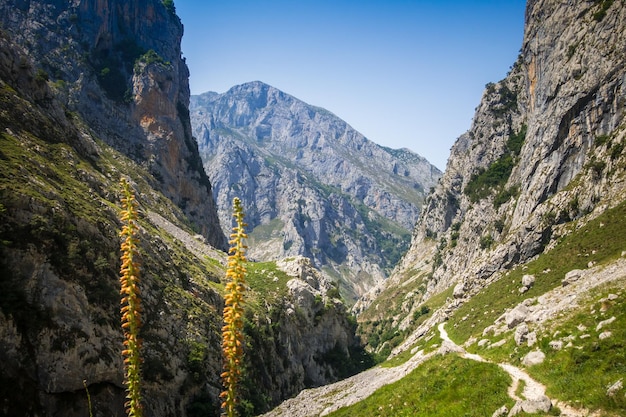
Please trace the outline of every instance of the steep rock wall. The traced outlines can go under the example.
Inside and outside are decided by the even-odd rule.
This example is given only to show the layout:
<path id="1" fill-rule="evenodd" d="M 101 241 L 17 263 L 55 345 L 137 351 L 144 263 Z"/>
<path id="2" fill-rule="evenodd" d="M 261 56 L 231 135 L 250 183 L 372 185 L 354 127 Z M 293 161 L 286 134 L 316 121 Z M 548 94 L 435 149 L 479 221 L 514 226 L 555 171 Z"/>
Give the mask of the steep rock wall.
<path id="1" fill-rule="evenodd" d="M 11 35 L 14 46 L 26 52 L 26 61 L 42 75 L 54 82 L 55 94 L 67 111 L 74 111 L 81 115 L 94 133 L 118 150 L 149 169 L 155 180 L 153 185 L 180 206 L 195 226 L 214 246 L 225 248 L 226 241 L 220 229 L 210 185 L 202 166 L 195 141 L 192 136 L 188 112 L 189 99 L 188 70 L 179 50 L 184 28 L 175 13 L 158 0 L 141 0 L 132 2 L 87 0 L 69 2 L 57 1 L 49 2 L 29 1 L 7 2 L 0 5 L 0 26 Z"/>
<path id="2" fill-rule="evenodd" d="M 458 138 L 452 149 L 446 170 L 440 183 L 426 201 L 424 211 L 414 232 L 411 248 L 385 286 L 391 286 L 417 274 L 427 274 L 426 286 L 420 295 L 422 300 L 461 281 L 464 292 L 483 284 L 497 272 L 533 258 L 560 235 L 559 224 L 619 203 L 623 198 L 623 166 L 620 162 L 624 145 L 624 109 L 626 93 L 626 40 L 625 35 L 626 9 L 623 2 L 580 2 L 565 4 L 550 0 L 528 2 L 524 39 L 519 57 L 504 81 L 488 84 L 469 131 Z M 365 308 L 374 295 L 364 298 L 358 308 Z"/>

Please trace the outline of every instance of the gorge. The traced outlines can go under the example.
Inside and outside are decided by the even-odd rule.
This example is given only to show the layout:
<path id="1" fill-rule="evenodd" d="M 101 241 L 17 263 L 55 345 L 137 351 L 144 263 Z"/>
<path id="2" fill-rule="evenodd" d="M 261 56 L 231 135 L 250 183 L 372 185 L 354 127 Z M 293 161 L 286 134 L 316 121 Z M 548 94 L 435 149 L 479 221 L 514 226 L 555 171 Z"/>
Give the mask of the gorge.
<path id="1" fill-rule="evenodd" d="M 510 415 L 614 416 L 625 415 L 626 285 L 626 121 L 626 3 L 622 0 L 579 1 L 528 0 L 520 55 L 505 79 L 487 84 L 469 130 L 456 140 L 443 174 L 414 152 L 377 146 L 334 115 L 259 81 L 239 85 L 224 94 L 189 95 L 187 68 L 179 48 L 183 27 L 172 3 L 158 0 L 61 1 L 23 0 L 0 3 L 0 362 L 0 414 L 8 416 L 124 415 L 122 336 L 119 317 L 119 179 L 128 178 L 139 200 L 143 312 L 143 388 L 147 416 L 219 415 L 221 334 L 230 200 L 241 192 L 250 225 L 249 295 L 245 319 L 246 348 L 241 415 L 472 415 Z M 510 373 L 524 376 L 529 388 L 514 388 Z M 541 397 L 529 392 L 536 382 L 546 388 Z"/>

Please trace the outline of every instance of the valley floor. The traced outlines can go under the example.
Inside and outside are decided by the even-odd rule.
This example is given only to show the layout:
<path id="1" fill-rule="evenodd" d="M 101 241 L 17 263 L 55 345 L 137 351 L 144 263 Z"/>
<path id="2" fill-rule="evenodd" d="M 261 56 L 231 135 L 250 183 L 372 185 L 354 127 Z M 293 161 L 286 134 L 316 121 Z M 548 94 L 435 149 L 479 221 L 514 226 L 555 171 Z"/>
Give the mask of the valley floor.
<path id="1" fill-rule="evenodd" d="M 273 410 L 262 416 L 266 417 L 288 416 L 293 417 L 308 417 L 328 415 L 334 411 L 360 402 L 382 387 L 400 380 L 433 356 L 452 353 L 467 359 L 482 362 L 490 362 L 481 356 L 466 352 L 464 348 L 453 342 L 448 336 L 442 316 L 438 316 L 440 321 L 438 328 L 442 342 L 441 346 L 435 351 L 425 354 L 421 351 L 417 352 L 407 362 L 395 367 L 383 367 L 379 366 L 333 384 L 303 391 L 297 396 L 284 402 Z M 586 270 L 583 279 L 570 285 L 556 288 L 537 298 L 534 319 L 537 325 L 554 318 L 557 312 L 561 312 L 578 306 L 577 300 L 601 285 L 622 280 L 626 277 L 626 259 L 622 258 L 611 264 Z M 500 367 L 510 375 L 512 382 L 508 390 L 508 396 L 516 402 L 512 410 L 502 410 L 501 416 L 514 415 L 518 412 L 526 412 L 547 402 L 559 408 L 561 416 L 574 417 L 592 417 L 602 415 L 582 409 L 577 409 L 557 399 L 548 399 L 545 394 L 546 387 L 529 376 L 526 371 L 507 363 L 498 363 Z M 523 388 L 520 394 L 518 387 L 521 381 Z M 540 412 L 541 408 L 535 408 L 536 412 Z"/>

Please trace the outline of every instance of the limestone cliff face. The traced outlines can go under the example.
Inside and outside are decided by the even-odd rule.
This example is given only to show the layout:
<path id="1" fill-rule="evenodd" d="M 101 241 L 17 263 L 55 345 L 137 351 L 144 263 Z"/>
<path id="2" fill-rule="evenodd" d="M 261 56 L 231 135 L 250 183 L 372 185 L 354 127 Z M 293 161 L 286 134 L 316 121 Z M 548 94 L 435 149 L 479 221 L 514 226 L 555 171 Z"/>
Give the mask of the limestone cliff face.
<path id="1" fill-rule="evenodd" d="M 621 202 L 625 198 L 623 156 L 626 127 L 624 120 L 626 97 L 626 8 L 623 1 L 562 3 L 551 0 L 528 1 L 523 45 L 518 59 L 505 79 L 487 86 L 469 131 L 458 138 L 452 149 L 447 168 L 440 183 L 426 201 L 424 211 L 413 234 L 412 246 L 387 284 L 391 285 L 418 275 L 427 276 L 421 297 L 425 298 L 459 282 L 457 297 L 484 283 L 495 273 L 530 259 L 541 252 L 563 233 L 559 225 L 588 214 L 593 215 Z"/>
<path id="2" fill-rule="evenodd" d="M 197 229 L 216 247 L 225 247 L 225 239 L 218 224 L 215 206 L 211 197 L 211 186 L 204 172 L 195 141 L 191 135 L 188 111 L 189 95 L 188 70 L 181 56 L 180 43 L 184 28 L 173 10 L 169 10 L 159 0 L 117 1 L 9 1 L 0 5 L 0 26 L 10 35 L 15 47 L 27 52 L 27 64 L 38 70 L 40 75 L 54 82 L 56 96 L 68 112 L 77 112 L 100 138 L 147 168 L 156 179 L 154 186 L 181 207 Z"/>
<path id="3" fill-rule="evenodd" d="M 143 389 L 146 415 L 161 416 L 219 415 L 222 298 L 219 292 L 225 269 L 224 237 L 189 123 L 187 69 L 180 57 L 181 23 L 160 1 L 16 1 L 0 3 L 0 363 L 0 415 L 21 416 L 46 415 L 89 416 L 84 382 L 91 396 L 94 416 L 123 415 L 125 400 L 119 303 L 119 178 L 128 177 L 136 192 L 140 210 L 140 224 L 143 363 Z M 259 412 L 305 386 L 328 382 L 341 376 L 341 366 L 332 363 L 331 358 L 347 359 L 357 343 L 345 306 L 326 294 L 324 284 L 309 279 L 305 285 L 295 280 L 273 304 L 286 307 L 273 315 L 265 308 L 257 310 L 257 325 L 245 330 L 249 333 L 275 332 L 289 349 L 263 338 L 254 346 L 275 354 L 270 359 L 246 364 L 249 370 L 248 384 L 268 386 L 267 398 L 252 399 Z M 280 368 L 283 374 L 264 379 L 266 365 Z"/>
<path id="4" fill-rule="evenodd" d="M 254 366 L 249 369 L 254 375 L 254 386 L 249 388 L 255 398 L 264 397 L 265 405 L 276 405 L 283 399 L 292 397 L 305 388 L 319 386 L 353 374 L 372 365 L 355 335 L 356 323 L 348 318 L 346 305 L 340 300 L 337 287 L 314 267 L 308 258 L 299 256 L 277 261 L 277 267 L 288 275 L 286 296 L 276 303 L 263 315 L 256 314 L 248 318 L 261 330 L 250 333 L 248 359 Z"/>
<path id="5" fill-rule="evenodd" d="M 249 212 L 248 222 L 252 228 L 250 254 L 255 259 L 278 259 L 285 256 L 304 255 L 335 278 L 340 279 L 348 297 L 361 294 L 386 276 L 404 250 L 409 240 L 408 234 L 416 222 L 425 193 L 439 178 L 440 172 L 423 158 L 407 150 L 393 150 L 374 144 L 329 111 L 309 105 L 259 81 L 234 87 L 225 94 L 208 93 L 191 98 L 191 119 L 205 165 L 214 186 L 214 192 L 223 226 L 230 227 L 230 203 L 235 195 L 240 197 Z"/>

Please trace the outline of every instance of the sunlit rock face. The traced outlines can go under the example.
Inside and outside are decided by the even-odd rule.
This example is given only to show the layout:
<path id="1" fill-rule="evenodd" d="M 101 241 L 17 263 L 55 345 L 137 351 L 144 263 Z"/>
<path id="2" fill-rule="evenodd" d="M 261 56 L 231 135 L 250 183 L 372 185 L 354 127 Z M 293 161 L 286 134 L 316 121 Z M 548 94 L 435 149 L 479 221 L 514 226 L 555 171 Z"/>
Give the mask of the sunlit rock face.
<path id="1" fill-rule="evenodd" d="M 190 109 L 192 124 L 208 174 L 212 181 L 223 227 L 230 227 L 230 203 L 235 196 L 240 197 L 248 209 L 251 234 L 250 255 L 257 259 L 276 259 L 287 256 L 304 255 L 341 284 L 343 293 L 351 299 L 361 294 L 386 277 L 406 248 L 426 193 L 437 181 L 441 173 L 423 158 L 407 149 L 394 150 L 376 145 L 330 112 L 307 104 L 275 88 L 260 82 L 251 82 L 233 88 L 224 94 L 208 93 L 192 97 Z"/>
<path id="2" fill-rule="evenodd" d="M 395 285 L 421 274 L 427 277 L 421 299 L 462 282 L 468 294 L 501 271 L 532 258 L 547 248 L 562 232 L 558 225 L 590 213 L 598 213 L 622 201 L 624 197 L 621 165 L 624 134 L 625 72 L 626 58 L 624 54 L 626 11 L 619 3 L 580 2 L 568 5 L 549 0 L 528 2 L 524 38 L 519 57 L 504 80 L 487 85 L 470 129 L 456 140 L 441 181 L 427 198 L 422 215 L 414 231 L 411 247 L 386 285 Z"/>

